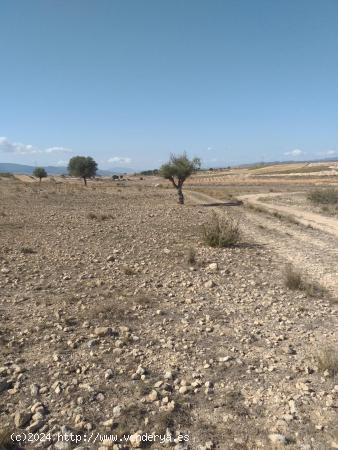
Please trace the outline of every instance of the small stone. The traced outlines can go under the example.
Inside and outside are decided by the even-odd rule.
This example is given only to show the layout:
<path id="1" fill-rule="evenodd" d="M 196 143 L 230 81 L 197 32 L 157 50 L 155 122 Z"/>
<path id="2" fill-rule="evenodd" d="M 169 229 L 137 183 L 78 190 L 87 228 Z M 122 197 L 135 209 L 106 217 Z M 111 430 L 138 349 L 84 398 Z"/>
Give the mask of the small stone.
<path id="1" fill-rule="evenodd" d="M 130 434 L 129 441 L 132 448 L 141 448 L 142 446 L 142 442 L 140 438 L 143 432 L 139 431 L 135 433 L 131 435 Z"/>
<path id="2" fill-rule="evenodd" d="M 42 412 L 44 411 L 44 407 L 42 403 L 41 402 L 38 402 L 34 403 L 31 407 L 31 412 L 34 413 L 38 412 Z"/>
<path id="3" fill-rule="evenodd" d="M 207 266 L 207 270 L 210 272 L 216 272 L 218 269 L 218 264 L 216 263 L 212 263 Z"/>
<path id="4" fill-rule="evenodd" d="M 179 392 L 181 394 L 186 394 L 188 391 L 189 390 L 187 386 L 185 385 L 184 385 L 180 387 Z"/>
<path id="5" fill-rule="evenodd" d="M 22 411 L 18 411 L 15 413 L 14 422 L 16 427 L 21 428 L 25 426 L 31 420 L 32 414 L 29 412 Z"/>
<path id="6" fill-rule="evenodd" d="M 164 378 L 166 380 L 171 380 L 173 379 L 173 375 L 172 371 L 167 371 L 166 373 L 165 371 Z"/>
<path id="7" fill-rule="evenodd" d="M 109 379 L 113 378 L 113 376 L 114 374 L 112 369 L 108 369 L 107 371 L 106 369 L 105 376 L 104 374 L 106 380 L 110 380 Z"/>
<path id="8" fill-rule="evenodd" d="M 112 329 L 109 327 L 96 327 L 93 333 L 99 337 L 103 337 L 108 336 L 112 334 Z"/>
<path id="9" fill-rule="evenodd" d="M 110 419 L 109 419 L 103 422 L 102 425 L 109 428 L 113 427 L 113 425 L 117 422 L 112 418 Z"/>
<path id="10" fill-rule="evenodd" d="M 156 390 L 152 390 L 148 396 L 147 397 L 148 401 L 152 402 L 157 400 L 158 398 L 158 394 Z"/>
<path id="11" fill-rule="evenodd" d="M 283 435 L 281 434 L 273 433 L 268 435 L 270 442 L 276 445 L 281 445 L 279 446 L 287 445 L 288 441 L 286 437 Z"/>
<path id="12" fill-rule="evenodd" d="M 212 288 L 215 287 L 215 283 L 211 280 L 207 281 L 204 285 L 204 287 L 210 289 L 208 288 Z"/>
<path id="13" fill-rule="evenodd" d="M 111 262 L 115 261 L 115 256 L 113 255 L 109 255 L 106 259 L 107 262 Z"/>
<path id="14" fill-rule="evenodd" d="M 59 440 L 54 445 L 55 449 L 58 450 L 69 450 L 71 448 L 71 444 L 67 441 L 63 441 Z"/>
<path id="15" fill-rule="evenodd" d="M 32 397 L 37 397 L 39 394 L 40 389 L 38 385 L 36 384 L 32 384 L 30 387 L 30 392 Z"/>
<path id="16" fill-rule="evenodd" d="M 120 405 L 116 405 L 118 406 L 113 407 L 113 416 L 115 417 L 119 417 L 121 415 L 121 411 L 122 409 Z"/>
<path id="17" fill-rule="evenodd" d="M 92 339 L 87 342 L 87 347 L 90 348 L 91 348 L 99 344 L 99 340 L 97 339 Z"/>
<path id="18" fill-rule="evenodd" d="M 28 433 L 34 433 L 40 429 L 44 424 L 44 421 L 40 419 L 31 423 L 26 429 Z"/>

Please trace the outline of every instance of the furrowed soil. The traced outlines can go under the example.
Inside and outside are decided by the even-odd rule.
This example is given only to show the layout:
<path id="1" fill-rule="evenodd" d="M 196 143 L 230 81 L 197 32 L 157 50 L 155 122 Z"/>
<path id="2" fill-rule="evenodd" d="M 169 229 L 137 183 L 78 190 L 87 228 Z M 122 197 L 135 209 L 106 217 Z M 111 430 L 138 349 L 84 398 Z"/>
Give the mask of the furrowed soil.
<path id="1" fill-rule="evenodd" d="M 20 443 L 21 448 L 90 449 L 129 449 L 141 445 L 134 437 L 125 443 L 124 437 L 133 434 L 158 433 L 167 440 L 146 441 L 142 446 L 149 448 L 254 450 L 287 446 L 291 449 L 338 449 L 337 420 L 337 369 L 335 363 L 337 315 L 331 296 L 309 297 L 305 291 L 291 291 L 284 286 L 284 270 L 287 259 L 263 241 L 265 230 L 252 227 L 245 208 L 222 211 L 239 218 L 242 225 L 242 243 L 227 249 L 208 248 L 201 239 L 201 225 L 210 220 L 211 210 L 190 200 L 184 207 L 177 205 L 174 190 L 127 184 L 125 188 L 98 181 L 86 187 L 75 184 L 27 184 L 11 180 L 1 180 L 0 239 L 0 448 L 10 448 L 9 434 L 36 433 L 37 441 Z M 72 433 L 80 439 L 77 443 L 59 439 Z M 106 435 L 118 436 L 121 441 L 103 440 Z"/>

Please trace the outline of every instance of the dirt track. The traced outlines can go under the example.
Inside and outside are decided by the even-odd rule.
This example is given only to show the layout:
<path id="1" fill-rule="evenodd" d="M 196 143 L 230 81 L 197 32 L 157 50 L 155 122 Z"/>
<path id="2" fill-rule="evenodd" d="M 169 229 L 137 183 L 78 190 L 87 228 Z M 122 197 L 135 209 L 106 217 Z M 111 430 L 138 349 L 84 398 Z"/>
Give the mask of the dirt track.
<path id="1" fill-rule="evenodd" d="M 337 269 L 338 249 L 338 243 L 336 239 L 338 235 L 338 221 L 333 219 L 291 208 L 263 203 L 256 200 L 263 194 L 242 196 L 240 198 L 262 208 L 266 211 L 277 211 L 284 214 L 287 219 L 276 217 L 271 214 L 247 209 L 234 207 L 226 208 L 216 208 L 220 211 L 233 211 L 241 216 L 241 223 L 244 233 L 256 242 L 268 246 L 301 271 L 310 279 L 318 282 L 331 291 L 334 296 L 338 296 L 338 273 Z M 198 203 L 215 202 L 215 198 L 203 194 L 190 191 L 188 195 L 188 200 Z M 290 216 L 295 217 L 298 222 L 289 220 Z"/>
<path id="2" fill-rule="evenodd" d="M 251 194 L 238 197 L 243 201 L 263 208 L 266 210 L 274 212 L 276 211 L 289 216 L 295 217 L 298 222 L 306 226 L 310 226 L 317 229 L 334 235 L 338 238 L 338 220 L 334 218 L 330 218 L 316 213 L 308 212 L 298 208 L 290 207 L 284 205 L 268 204 L 259 200 L 262 196 L 262 194 Z M 281 193 L 271 193 L 267 194 L 264 194 L 264 197 L 268 197 L 279 196 Z"/>

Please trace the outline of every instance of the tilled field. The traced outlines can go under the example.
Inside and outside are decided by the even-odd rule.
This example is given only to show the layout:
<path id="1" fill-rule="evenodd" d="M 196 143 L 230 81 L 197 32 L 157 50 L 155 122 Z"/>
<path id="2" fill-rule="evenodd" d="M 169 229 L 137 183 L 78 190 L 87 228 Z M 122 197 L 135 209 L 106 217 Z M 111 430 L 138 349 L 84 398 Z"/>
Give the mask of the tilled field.
<path id="1" fill-rule="evenodd" d="M 7 180 L 1 182 L 0 235 L 0 352 L 0 447 L 7 448 L 6 431 L 22 437 L 31 435 L 37 441 L 20 443 L 23 448 L 94 449 L 153 448 L 254 450 L 287 446 L 291 449 L 321 449 L 338 448 L 337 424 L 338 388 L 336 374 L 319 366 L 317 356 L 336 346 L 337 315 L 329 298 L 309 298 L 305 293 L 286 289 L 281 278 L 285 263 L 267 247 L 244 235 L 240 245 L 227 249 L 209 249 L 201 240 L 200 225 L 210 219 L 210 209 L 195 205 L 178 206 L 173 190 L 144 187 L 111 187 L 103 183 L 93 183 L 90 187 L 43 184 L 41 188 Z M 141 445 L 139 436 L 149 436 Z M 160 436 L 150 440 L 150 433 Z"/>

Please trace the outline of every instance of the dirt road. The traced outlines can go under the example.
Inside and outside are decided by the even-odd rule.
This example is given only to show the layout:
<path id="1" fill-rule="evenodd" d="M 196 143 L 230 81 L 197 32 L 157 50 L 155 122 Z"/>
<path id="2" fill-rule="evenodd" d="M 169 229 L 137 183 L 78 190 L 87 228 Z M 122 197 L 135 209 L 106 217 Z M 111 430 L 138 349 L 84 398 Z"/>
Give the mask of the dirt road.
<path id="1" fill-rule="evenodd" d="M 263 195 L 242 196 L 241 199 L 262 207 L 266 210 L 277 211 L 288 216 L 295 216 L 299 224 L 293 222 L 289 220 L 276 217 L 269 213 L 260 212 L 243 207 L 219 207 L 214 209 L 221 213 L 232 213 L 240 216 L 241 226 L 246 239 L 268 246 L 281 256 L 285 263 L 292 263 L 296 269 L 305 274 L 310 280 L 318 282 L 329 290 L 334 297 L 338 297 L 338 243 L 337 239 L 338 233 L 338 225 L 336 220 L 282 206 L 268 205 L 256 199 Z M 212 203 L 218 200 L 215 198 L 189 190 L 187 194 L 188 201 L 198 204 Z"/>
<path id="2" fill-rule="evenodd" d="M 268 194 L 251 194 L 238 197 L 244 202 L 261 207 L 269 211 L 282 213 L 295 218 L 300 223 L 306 226 L 310 226 L 317 229 L 334 235 L 338 238 L 338 219 L 326 217 L 322 215 L 310 212 L 297 208 L 285 206 L 284 205 L 268 204 L 259 200 L 262 197 L 270 197 L 279 196 L 281 193 L 270 193 Z"/>

